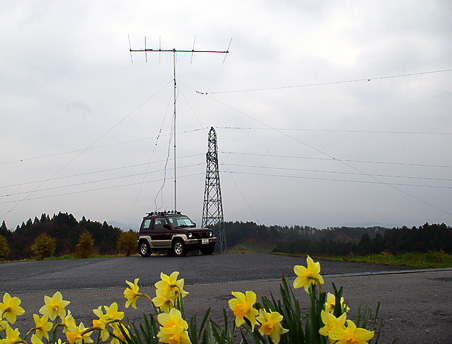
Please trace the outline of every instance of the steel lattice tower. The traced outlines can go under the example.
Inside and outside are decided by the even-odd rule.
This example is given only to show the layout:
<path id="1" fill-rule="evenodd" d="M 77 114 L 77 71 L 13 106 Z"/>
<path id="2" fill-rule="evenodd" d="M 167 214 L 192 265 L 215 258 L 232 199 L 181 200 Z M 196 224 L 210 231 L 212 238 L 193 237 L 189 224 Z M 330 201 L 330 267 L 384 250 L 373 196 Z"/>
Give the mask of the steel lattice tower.
<path id="1" fill-rule="evenodd" d="M 208 151 L 206 155 L 206 176 L 204 197 L 203 208 L 202 227 L 212 228 L 218 240 L 217 242 L 220 252 L 226 252 L 226 240 L 224 230 L 224 222 L 222 202 L 218 164 L 217 137 L 215 129 L 212 127 L 209 132 L 208 143 Z"/>

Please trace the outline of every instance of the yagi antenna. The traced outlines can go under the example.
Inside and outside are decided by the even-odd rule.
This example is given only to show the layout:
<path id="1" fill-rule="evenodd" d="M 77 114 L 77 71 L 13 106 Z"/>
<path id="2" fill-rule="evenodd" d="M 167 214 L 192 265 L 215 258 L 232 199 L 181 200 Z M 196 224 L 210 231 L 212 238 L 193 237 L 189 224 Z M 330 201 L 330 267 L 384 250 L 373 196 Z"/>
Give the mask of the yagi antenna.
<path id="1" fill-rule="evenodd" d="M 145 52 L 145 58 L 147 64 L 147 57 L 146 42 L 146 36 L 144 36 L 144 40 Z"/>
<path id="2" fill-rule="evenodd" d="M 130 39 L 130 35 L 128 35 L 129 47 L 131 62 L 133 64 L 132 52 Z"/>
<path id="3" fill-rule="evenodd" d="M 195 34 L 194 38 L 192 51 L 190 63 L 191 65 L 192 63 L 193 56 L 195 44 L 196 39 L 196 35 Z"/>
<path id="4" fill-rule="evenodd" d="M 174 48 L 172 49 L 161 49 L 161 47 L 158 49 L 151 49 L 147 48 L 145 38 L 145 49 L 133 50 L 129 48 L 130 53 L 135 52 L 145 52 L 147 62 L 147 52 L 158 52 L 160 56 L 161 52 L 169 52 L 173 53 L 173 77 L 174 93 L 173 100 L 174 112 L 173 127 L 174 161 L 174 211 L 178 210 L 176 201 L 177 197 L 176 186 L 176 170 L 177 172 L 176 165 L 176 109 L 177 92 L 176 75 L 176 53 L 192 53 L 192 57 L 194 53 L 210 53 L 229 54 L 229 46 L 227 51 L 205 50 L 195 50 L 194 48 L 196 37 L 195 37 L 192 50 L 179 50 Z M 229 44 L 231 44 L 232 38 Z"/>
<path id="5" fill-rule="evenodd" d="M 231 37 L 228 47 L 226 51 L 228 53 L 229 53 L 229 51 L 232 41 L 233 37 Z M 225 56 L 223 60 L 223 65 L 226 59 L 227 55 L 227 54 L 225 54 Z"/>

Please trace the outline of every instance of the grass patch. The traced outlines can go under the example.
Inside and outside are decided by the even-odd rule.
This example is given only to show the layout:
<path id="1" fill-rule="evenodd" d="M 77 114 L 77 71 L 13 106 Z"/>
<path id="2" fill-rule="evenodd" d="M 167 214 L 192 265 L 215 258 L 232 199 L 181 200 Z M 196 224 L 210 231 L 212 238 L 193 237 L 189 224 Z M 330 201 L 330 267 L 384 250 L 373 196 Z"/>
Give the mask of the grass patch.
<path id="1" fill-rule="evenodd" d="M 386 252 L 383 253 L 364 256 L 329 257 L 320 257 L 323 259 L 338 260 L 354 262 L 362 262 L 378 264 L 403 266 L 421 268 L 448 268 L 452 267 L 452 255 L 442 252 L 412 253 L 406 253 L 394 255 Z"/>

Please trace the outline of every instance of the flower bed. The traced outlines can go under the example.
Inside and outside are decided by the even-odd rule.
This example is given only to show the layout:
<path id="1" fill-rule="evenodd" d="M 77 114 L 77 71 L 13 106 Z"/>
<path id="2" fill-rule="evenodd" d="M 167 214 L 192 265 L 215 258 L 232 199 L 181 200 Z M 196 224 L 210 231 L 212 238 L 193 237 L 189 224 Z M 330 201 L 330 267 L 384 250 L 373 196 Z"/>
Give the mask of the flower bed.
<path id="1" fill-rule="evenodd" d="M 229 310 L 223 309 L 224 324 L 219 324 L 209 318 L 210 309 L 208 309 L 198 324 L 196 316 L 186 317 L 183 300 L 189 293 L 184 290 L 184 280 L 180 279 L 177 271 L 167 275 L 161 272 L 161 280 L 155 283 L 155 297 L 140 292 L 137 279 L 132 282 L 126 281 L 128 286 L 124 291 L 125 307 L 137 308 L 137 299 L 142 298 L 149 300 L 151 313 L 143 314 L 143 321 L 138 324 L 125 321 L 123 312 L 119 312 L 117 302 L 93 310 L 95 317 L 89 326 L 76 322 L 68 309 L 69 301 L 64 300 L 60 292 L 56 292 L 52 297 L 46 296 L 38 314 L 33 314 L 35 326 L 22 336 L 13 326 L 17 317 L 24 314 L 20 299 L 5 293 L 0 308 L 0 344 L 30 343 L 34 344 L 51 343 L 99 343 L 109 341 L 114 344 L 165 343 L 233 343 L 237 342 L 250 343 L 331 343 L 346 344 L 378 342 L 381 326 L 377 329 L 378 305 L 375 317 L 369 308 L 362 310 L 359 306 L 355 322 L 347 319 L 350 310 L 344 303 L 342 287 L 338 290 L 333 283 L 334 294 L 322 292 L 324 281 L 320 273 L 320 263 L 315 263 L 308 255 L 307 266 L 296 265 L 293 270 L 297 276 L 291 287 L 283 276 L 278 299 L 272 294 L 262 297 L 259 302 L 257 296 L 253 291 L 233 291 L 232 296 L 228 303 Z M 305 313 L 301 311 L 300 304 L 293 291 L 302 286 L 309 295 L 310 302 Z"/>

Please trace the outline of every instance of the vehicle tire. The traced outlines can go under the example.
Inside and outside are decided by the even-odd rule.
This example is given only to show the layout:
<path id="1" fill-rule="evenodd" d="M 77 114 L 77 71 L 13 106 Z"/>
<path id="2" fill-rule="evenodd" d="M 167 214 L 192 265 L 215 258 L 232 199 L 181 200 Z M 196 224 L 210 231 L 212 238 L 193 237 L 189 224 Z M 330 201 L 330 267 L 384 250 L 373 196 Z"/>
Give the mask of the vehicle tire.
<path id="1" fill-rule="evenodd" d="M 211 245 L 208 245 L 204 248 L 201 249 L 202 254 L 205 255 L 210 255 L 214 252 L 215 248 L 215 245 L 209 244 Z"/>
<path id="2" fill-rule="evenodd" d="M 173 255 L 177 257 L 185 256 L 187 253 L 187 251 L 184 243 L 181 239 L 177 239 L 173 241 L 172 249 Z"/>
<path id="3" fill-rule="evenodd" d="M 139 246 L 138 249 L 140 254 L 144 257 L 149 257 L 151 253 L 151 250 L 147 241 L 146 240 L 142 240 L 139 242 Z"/>

